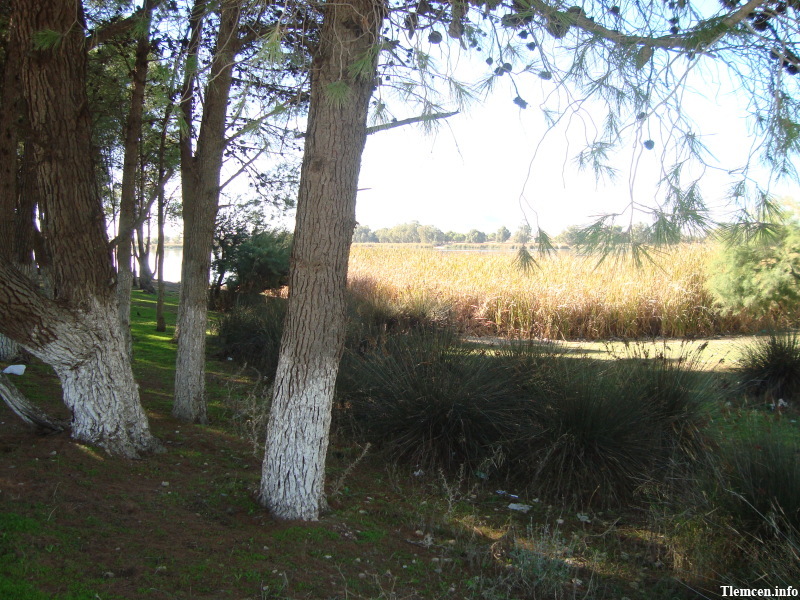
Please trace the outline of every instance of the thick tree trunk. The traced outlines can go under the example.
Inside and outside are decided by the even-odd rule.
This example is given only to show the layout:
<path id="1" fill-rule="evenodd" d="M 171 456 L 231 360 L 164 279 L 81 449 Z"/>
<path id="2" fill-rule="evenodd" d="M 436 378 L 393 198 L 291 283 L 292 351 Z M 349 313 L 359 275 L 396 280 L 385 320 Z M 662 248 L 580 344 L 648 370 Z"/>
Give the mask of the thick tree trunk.
<path id="1" fill-rule="evenodd" d="M 16 226 L 15 211 L 17 200 L 17 177 L 19 166 L 18 154 L 19 80 L 19 49 L 9 37 L 3 41 L 4 59 L 2 66 L 2 94 L 0 98 L 0 257 L 6 260 L 13 260 L 14 241 Z M 0 333 L 0 361 L 10 361 L 19 354 L 19 347 L 17 343 Z"/>
<path id="2" fill-rule="evenodd" d="M 216 50 L 212 62 L 205 94 L 205 101 L 195 156 L 191 155 L 190 140 L 182 139 L 182 177 L 184 236 L 181 279 L 181 295 L 177 319 L 178 341 L 173 416 L 183 421 L 201 423 L 207 422 L 207 410 L 205 393 L 205 354 L 211 249 L 220 193 L 220 174 L 225 144 L 225 125 L 234 64 L 239 45 L 237 33 L 240 14 L 241 0 L 224 0 L 221 5 L 220 24 Z M 187 123 L 191 123 L 191 104 L 185 101 L 193 86 L 185 83 L 182 107 Z"/>
<path id="3" fill-rule="evenodd" d="M 300 185 L 290 278 L 290 295 L 275 383 L 260 490 L 261 501 L 277 518 L 315 520 L 325 505 L 323 483 L 334 387 L 345 336 L 345 291 L 349 250 L 355 222 L 355 202 L 361 157 L 365 143 L 368 107 L 374 84 L 378 36 L 385 10 L 380 0 L 350 0 L 342 3 L 326 2 L 319 46 L 315 53 L 311 77 L 311 100 Z M 370 55 L 374 56 L 371 70 L 353 78 L 351 64 Z M 347 85 L 347 94 L 334 95 L 335 88 Z"/>
<path id="4" fill-rule="evenodd" d="M 79 1 L 44 1 L 12 0 L 12 20 L 22 57 L 20 90 L 26 102 L 37 187 L 41 192 L 41 218 L 47 257 L 52 257 L 53 300 L 43 295 L 27 276 L 0 255 L 0 330 L 54 368 L 62 383 L 65 403 L 73 410 L 73 437 L 130 458 L 158 447 L 141 406 L 120 326 L 114 286 L 115 275 L 108 246 L 101 202 L 95 185 L 88 105 L 85 88 L 87 59 L 82 7 Z M 31 41 L 35 31 L 58 31 L 62 38 L 52 48 L 36 49 Z"/>

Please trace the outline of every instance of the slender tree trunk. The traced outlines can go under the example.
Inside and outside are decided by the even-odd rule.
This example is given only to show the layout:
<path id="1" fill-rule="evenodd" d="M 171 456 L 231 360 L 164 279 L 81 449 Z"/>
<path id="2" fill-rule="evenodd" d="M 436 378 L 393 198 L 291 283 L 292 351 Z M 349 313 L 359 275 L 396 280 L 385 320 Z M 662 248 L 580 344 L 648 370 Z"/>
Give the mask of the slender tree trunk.
<path id="1" fill-rule="evenodd" d="M 51 265 L 54 299 L 47 298 L 19 269 L 0 257 L 0 330 L 54 368 L 62 383 L 64 400 L 73 412 L 72 435 L 77 439 L 98 445 L 113 453 L 131 457 L 158 447 L 140 403 L 119 320 L 118 306 L 113 285 L 115 277 L 108 245 L 101 202 L 95 183 L 90 126 L 91 120 L 87 108 L 85 27 L 81 2 L 49 0 L 12 0 L 12 19 L 22 56 L 20 89 L 26 104 L 37 186 L 41 193 L 42 231 Z M 31 38 L 38 31 L 58 31 L 62 38 L 51 48 L 35 49 Z"/>
<path id="2" fill-rule="evenodd" d="M 161 332 L 166 332 L 166 322 L 164 312 L 165 291 L 164 274 L 164 257 L 165 253 L 164 248 L 165 202 L 163 188 L 159 189 L 158 208 L 158 226 L 156 256 L 157 274 L 157 294 L 156 317 L 156 331 Z"/>
<path id="3" fill-rule="evenodd" d="M 275 383 L 260 490 L 261 501 L 277 518 L 315 520 L 325 505 L 323 484 L 334 387 L 345 336 L 345 292 L 349 251 L 355 222 L 355 202 L 360 165 L 366 138 L 368 106 L 375 82 L 378 38 L 386 8 L 379 0 L 351 0 L 325 3 L 322 31 L 311 72 L 311 101 L 299 192 L 290 277 L 290 295 Z M 372 54 L 372 68 L 360 77 L 352 76 L 351 64 Z M 332 92 L 343 83 L 349 88 L 344 100 Z"/>
<path id="4" fill-rule="evenodd" d="M 148 65 L 150 18 L 152 10 L 152 2 L 147 0 L 144 7 L 145 18 L 148 24 L 138 40 L 132 77 L 131 100 L 125 128 L 125 140 L 120 202 L 119 231 L 117 249 L 117 295 L 121 330 L 125 338 L 129 353 L 132 353 L 132 341 L 130 329 L 131 296 L 134 280 L 134 275 L 131 267 L 133 236 L 136 217 L 135 211 L 136 201 L 135 194 L 143 113 Z"/>
<path id="5" fill-rule="evenodd" d="M 154 276 L 150 264 L 150 256 L 151 258 L 150 245 L 151 239 L 149 233 L 144 235 L 144 222 L 140 222 L 136 230 L 136 236 L 138 248 L 138 252 L 137 256 L 139 267 L 139 288 L 147 293 L 152 294 L 156 292 L 153 284 Z M 149 211 L 152 206 L 152 202 L 147 205 L 141 205 L 143 210 Z"/>
<path id="6" fill-rule="evenodd" d="M 191 155 L 190 140 L 182 139 L 182 175 L 184 238 L 181 280 L 181 295 L 177 321 L 178 341 L 173 416 L 183 421 L 202 423 L 208 422 L 205 392 L 205 354 L 211 250 L 220 192 L 220 174 L 225 146 L 225 125 L 234 64 L 239 45 L 237 33 L 240 16 L 241 0 L 222 0 L 216 51 L 212 60 L 195 156 Z M 187 123 L 191 123 L 191 104 L 186 101 L 194 85 L 189 83 L 184 86 L 182 109 Z"/>

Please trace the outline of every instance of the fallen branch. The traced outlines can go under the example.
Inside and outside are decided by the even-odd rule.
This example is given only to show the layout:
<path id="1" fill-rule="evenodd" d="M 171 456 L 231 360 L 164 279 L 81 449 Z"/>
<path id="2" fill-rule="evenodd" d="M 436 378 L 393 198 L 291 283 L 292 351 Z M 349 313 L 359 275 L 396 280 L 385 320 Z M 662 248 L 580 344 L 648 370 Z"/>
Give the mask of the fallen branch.
<path id="1" fill-rule="evenodd" d="M 32 404 L 4 374 L 0 373 L 0 396 L 7 406 L 28 425 L 52 433 L 64 431 L 68 424 L 53 420 L 37 407 Z"/>

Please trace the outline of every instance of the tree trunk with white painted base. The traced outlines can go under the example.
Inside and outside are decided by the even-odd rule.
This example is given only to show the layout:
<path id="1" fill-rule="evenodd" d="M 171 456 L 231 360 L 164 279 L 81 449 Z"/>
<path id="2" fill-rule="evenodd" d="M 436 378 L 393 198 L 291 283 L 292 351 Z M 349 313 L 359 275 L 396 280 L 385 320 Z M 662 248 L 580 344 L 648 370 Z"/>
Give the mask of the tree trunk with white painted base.
<path id="1" fill-rule="evenodd" d="M 260 490 L 261 501 L 277 518 L 316 520 L 324 506 L 324 473 L 334 388 L 345 337 L 345 294 L 349 249 L 355 222 L 355 202 L 361 157 L 365 143 L 368 107 L 374 86 L 377 36 L 385 14 L 382 2 L 370 0 L 353 0 L 341 3 L 326 2 L 319 46 L 314 53 L 311 78 L 311 98 L 299 194 L 290 277 L 290 295 L 275 383 Z M 350 65 L 372 55 L 372 67 L 362 70 L 360 76 L 354 76 Z"/>
<path id="2" fill-rule="evenodd" d="M 0 255 L 0 330 L 54 368 L 62 383 L 64 399 L 73 412 L 73 438 L 101 446 L 111 453 L 134 457 L 160 447 L 150 431 L 148 421 L 142 408 L 119 323 L 114 274 L 102 206 L 95 184 L 90 119 L 86 94 L 86 30 L 80 1 L 44 0 L 34 3 L 27 0 L 12 0 L 13 41 L 21 48 L 20 89 L 26 103 L 29 136 L 37 188 L 41 193 L 42 232 L 47 256 L 52 257 L 53 298 L 46 297 L 22 270 Z M 34 33 L 44 31 L 59 32 L 58 43 L 47 49 L 33 43 Z"/>
<path id="3" fill-rule="evenodd" d="M 181 165 L 184 229 L 184 238 L 181 279 L 181 294 L 176 326 L 178 337 L 173 415 L 184 422 L 207 423 L 207 410 L 205 392 L 205 355 L 208 294 L 212 245 L 220 192 L 220 174 L 225 146 L 225 125 L 234 64 L 239 47 L 237 32 L 240 16 L 241 0 L 224 0 L 221 4 L 220 24 L 216 48 L 210 70 L 196 152 L 192 153 L 189 131 L 181 132 Z M 194 78 L 189 72 L 182 94 L 181 108 L 185 122 L 192 123 Z M 205 2 L 197 0 L 193 14 L 192 33 L 189 53 L 197 52 Z"/>

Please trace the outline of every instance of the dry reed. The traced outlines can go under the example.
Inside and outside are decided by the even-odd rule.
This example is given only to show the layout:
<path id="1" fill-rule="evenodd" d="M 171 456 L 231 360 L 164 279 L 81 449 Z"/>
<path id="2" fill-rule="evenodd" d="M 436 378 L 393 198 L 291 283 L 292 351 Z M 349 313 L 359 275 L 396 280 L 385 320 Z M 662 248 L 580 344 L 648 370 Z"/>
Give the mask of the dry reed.
<path id="1" fill-rule="evenodd" d="M 706 285 L 706 266 L 714 250 L 712 245 L 686 244 L 655 256 L 657 264 L 638 267 L 628 258 L 608 260 L 598 264 L 597 257 L 583 257 L 567 250 L 539 260 L 540 268 L 526 273 L 514 267 L 514 253 L 447 252 L 432 249 L 354 245 L 351 253 L 349 283 L 352 292 L 362 299 L 398 310 L 447 312 L 461 329 L 476 334 L 520 334 L 553 339 L 597 339 L 657 336 L 676 337 L 751 332 L 764 327 L 767 323 L 744 314 L 724 314 L 716 308 Z"/>

